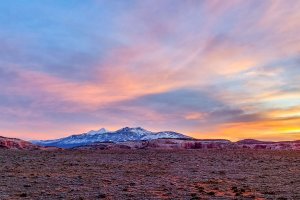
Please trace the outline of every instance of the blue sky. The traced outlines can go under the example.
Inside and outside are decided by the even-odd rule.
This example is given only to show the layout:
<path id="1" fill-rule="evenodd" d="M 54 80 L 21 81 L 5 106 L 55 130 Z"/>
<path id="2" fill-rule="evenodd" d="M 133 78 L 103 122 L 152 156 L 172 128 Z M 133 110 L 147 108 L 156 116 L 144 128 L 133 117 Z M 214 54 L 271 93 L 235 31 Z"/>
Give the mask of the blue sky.
<path id="1" fill-rule="evenodd" d="M 3 0 L 0 4 L 0 101 L 0 135 L 28 139 L 49 139 L 87 131 L 104 127 L 113 130 L 126 126 L 141 126 L 154 131 L 163 130 L 173 130 L 199 138 L 226 138 L 234 140 L 245 138 L 276 140 L 300 139 L 300 65 L 300 16 L 299 12 L 300 4 L 298 0 L 243 0 L 223 1 L 219 0 L 201 1 L 193 0 L 105 1 L 97 0 L 83 1 L 75 0 L 15 1 Z"/>

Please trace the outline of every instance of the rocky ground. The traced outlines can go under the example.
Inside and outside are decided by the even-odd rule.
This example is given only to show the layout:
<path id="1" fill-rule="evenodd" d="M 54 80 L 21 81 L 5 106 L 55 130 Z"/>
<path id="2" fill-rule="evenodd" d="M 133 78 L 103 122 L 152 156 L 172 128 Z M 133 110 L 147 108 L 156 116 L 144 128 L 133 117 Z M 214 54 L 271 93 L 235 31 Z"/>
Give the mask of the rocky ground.
<path id="1" fill-rule="evenodd" d="M 237 199 L 300 199 L 300 151 L 280 151 L 240 149 L 236 150 L 126 150 L 66 150 L 46 151 L 36 150 L 32 151 L 0 149 L 0 199 L 112 199 Z"/>

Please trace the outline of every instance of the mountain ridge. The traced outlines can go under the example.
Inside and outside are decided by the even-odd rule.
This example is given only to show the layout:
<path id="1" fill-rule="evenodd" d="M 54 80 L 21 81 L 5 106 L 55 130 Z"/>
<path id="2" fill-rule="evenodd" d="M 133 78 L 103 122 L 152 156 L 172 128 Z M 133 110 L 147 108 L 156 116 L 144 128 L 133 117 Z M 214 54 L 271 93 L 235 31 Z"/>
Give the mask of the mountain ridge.
<path id="1" fill-rule="evenodd" d="M 171 131 L 167 131 L 155 132 L 149 131 L 140 127 L 131 128 L 129 127 L 125 127 L 115 131 L 108 131 L 103 128 L 97 131 L 90 131 L 86 133 L 79 134 L 57 139 L 51 140 L 37 140 L 29 141 L 34 144 L 42 146 L 50 146 L 64 148 L 72 148 L 78 146 L 88 145 L 97 142 L 115 142 L 138 141 L 144 141 L 156 139 L 169 138 L 179 139 L 181 138 L 190 139 L 194 138 L 175 132 Z"/>

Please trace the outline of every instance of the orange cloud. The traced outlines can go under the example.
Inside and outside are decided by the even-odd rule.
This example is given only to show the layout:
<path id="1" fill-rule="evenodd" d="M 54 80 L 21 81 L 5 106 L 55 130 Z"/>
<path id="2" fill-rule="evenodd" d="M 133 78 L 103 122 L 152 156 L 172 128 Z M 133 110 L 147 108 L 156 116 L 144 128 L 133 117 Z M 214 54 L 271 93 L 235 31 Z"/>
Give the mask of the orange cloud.
<path id="1" fill-rule="evenodd" d="M 270 110 L 266 115 L 270 118 L 287 118 L 300 117 L 300 106 L 295 106 L 297 107 L 292 107 L 284 109 L 280 109 Z"/>
<path id="2" fill-rule="evenodd" d="M 201 120 L 205 118 L 205 114 L 199 113 L 191 113 L 187 114 L 184 118 L 187 120 Z"/>
<path id="3" fill-rule="evenodd" d="M 229 139 L 233 141 L 242 140 L 240 139 L 250 138 L 262 140 L 280 141 L 287 140 L 300 140 L 300 117 L 297 118 L 292 118 L 273 120 L 272 119 L 252 122 L 230 123 L 217 126 L 216 128 L 209 132 L 196 133 L 192 133 L 189 135 L 199 138 L 224 138 Z"/>

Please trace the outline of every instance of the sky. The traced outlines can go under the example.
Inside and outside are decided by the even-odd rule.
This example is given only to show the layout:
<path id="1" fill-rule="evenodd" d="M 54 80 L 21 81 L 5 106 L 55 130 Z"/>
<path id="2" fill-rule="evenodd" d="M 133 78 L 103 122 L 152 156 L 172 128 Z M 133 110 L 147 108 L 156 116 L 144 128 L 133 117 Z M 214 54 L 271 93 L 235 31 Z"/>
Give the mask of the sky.
<path id="1" fill-rule="evenodd" d="M 300 0 L 294 0 L 168 0 L 42 0 L 1 0 L 0 8 L 0 135 L 25 139 L 52 139 L 99 129 L 104 127 L 111 131 L 126 127 L 142 127 L 153 131 L 172 130 L 197 138 L 223 138 L 235 141 L 240 139 L 249 138 L 278 141 L 300 139 Z"/>

